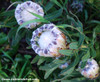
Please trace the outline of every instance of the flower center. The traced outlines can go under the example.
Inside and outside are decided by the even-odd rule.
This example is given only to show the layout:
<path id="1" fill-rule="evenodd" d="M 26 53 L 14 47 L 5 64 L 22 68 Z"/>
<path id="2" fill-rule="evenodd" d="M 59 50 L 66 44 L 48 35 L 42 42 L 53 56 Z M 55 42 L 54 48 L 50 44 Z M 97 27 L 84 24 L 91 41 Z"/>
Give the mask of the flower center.
<path id="1" fill-rule="evenodd" d="M 51 31 L 45 31 L 47 32 L 43 32 L 40 37 L 38 41 L 39 46 L 43 49 L 46 49 L 50 43 L 53 43 L 51 42 L 55 39 L 54 38 L 51 32 Z"/>
<path id="2" fill-rule="evenodd" d="M 35 16 L 30 13 L 31 12 L 36 13 L 33 9 L 29 8 L 26 9 L 28 10 L 24 9 L 21 13 L 21 14 L 23 18 L 24 21 L 28 21 L 33 19 L 36 18 Z"/>

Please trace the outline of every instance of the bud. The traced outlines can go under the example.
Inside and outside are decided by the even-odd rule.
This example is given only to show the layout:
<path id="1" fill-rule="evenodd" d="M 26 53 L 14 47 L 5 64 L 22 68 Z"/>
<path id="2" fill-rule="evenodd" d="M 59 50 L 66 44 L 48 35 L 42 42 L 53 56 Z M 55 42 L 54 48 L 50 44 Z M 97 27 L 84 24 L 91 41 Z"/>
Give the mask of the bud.
<path id="1" fill-rule="evenodd" d="M 36 19 L 40 19 L 39 18 L 31 14 L 30 12 L 37 14 L 43 17 L 44 15 L 44 13 L 42 7 L 36 3 L 35 3 L 31 1 L 27 1 L 21 4 L 18 4 L 15 10 L 15 17 L 19 25 L 20 25 L 30 20 Z M 30 29 L 36 27 L 34 26 L 41 24 L 39 23 L 35 23 L 37 22 L 33 23 L 32 23 L 25 26 L 25 28 L 29 28 Z"/>
<path id="2" fill-rule="evenodd" d="M 94 59 L 88 59 L 86 65 L 83 69 L 80 67 L 81 63 L 79 65 L 79 70 L 82 75 L 87 78 L 94 79 L 98 77 L 99 75 L 99 67 L 97 63 Z"/>
<path id="3" fill-rule="evenodd" d="M 62 54 L 59 53 L 59 50 L 64 49 L 66 49 L 66 38 L 64 34 L 53 24 L 44 24 L 44 25 L 34 31 L 33 34 L 31 41 L 31 44 L 34 51 L 41 56 L 50 57 L 58 57 L 62 55 Z"/>
<path id="4" fill-rule="evenodd" d="M 60 69 L 64 69 L 68 67 L 70 65 L 71 61 L 70 60 L 65 63 L 59 66 Z"/>

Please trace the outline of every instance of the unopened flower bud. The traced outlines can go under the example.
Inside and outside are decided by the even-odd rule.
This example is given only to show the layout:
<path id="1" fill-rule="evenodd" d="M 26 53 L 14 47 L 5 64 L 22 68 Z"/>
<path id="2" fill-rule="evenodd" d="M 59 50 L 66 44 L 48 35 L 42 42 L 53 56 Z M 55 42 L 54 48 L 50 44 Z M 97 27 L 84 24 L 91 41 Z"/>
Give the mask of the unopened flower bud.
<path id="1" fill-rule="evenodd" d="M 59 66 L 60 69 L 64 69 L 68 67 L 69 66 L 71 61 L 70 60 L 65 63 Z"/>
<path id="2" fill-rule="evenodd" d="M 79 70 L 82 75 L 87 78 L 94 79 L 98 77 L 99 75 L 99 67 L 97 63 L 94 59 L 88 59 L 86 65 L 83 69 L 80 67 L 81 63 L 79 65 Z"/>

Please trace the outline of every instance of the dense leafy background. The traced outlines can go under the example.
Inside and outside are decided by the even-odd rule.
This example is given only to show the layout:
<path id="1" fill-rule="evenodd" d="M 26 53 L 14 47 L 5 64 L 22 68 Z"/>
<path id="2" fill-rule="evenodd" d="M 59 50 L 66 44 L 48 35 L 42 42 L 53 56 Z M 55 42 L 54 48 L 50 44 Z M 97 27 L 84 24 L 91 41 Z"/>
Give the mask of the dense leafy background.
<path id="1" fill-rule="evenodd" d="M 43 7 L 45 13 L 45 17 L 38 20 L 29 21 L 20 26 L 17 23 L 14 16 L 14 11 L 16 7 L 17 4 L 15 4 L 10 8 L 6 11 L 9 5 L 10 5 L 14 2 L 23 2 L 28 0 L 4 0 L 6 1 L 1 0 L 0 5 L 0 32 L 0 79 L 5 78 L 37 78 L 42 82 L 58 81 L 67 82 L 85 82 L 83 81 L 92 82 L 99 82 L 100 80 L 98 77 L 96 80 L 93 80 L 87 79 L 81 75 L 78 71 L 78 65 L 80 61 L 83 61 L 82 67 L 84 67 L 85 63 L 85 61 L 89 58 L 94 58 L 98 63 L 100 67 L 100 14 L 100 1 L 98 0 L 32 0 L 35 2 L 39 4 Z M 47 23 L 51 22 L 57 25 L 67 37 L 67 40 L 69 48 L 68 50 L 60 50 L 59 52 L 65 55 L 66 56 L 59 59 L 41 57 L 34 53 L 34 52 L 31 48 L 30 41 L 32 34 L 32 33 L 35 29 L 39 27 L 39 26 L 31 30 L 23 28 L 25 24 L 33 22 L 34 21 L 41 21 L 42 23 L 40 26 L 45 23 Z M 58 68 L 61 64 L 65 63 L 67 60 L 71 60 L 71 63 L 68 68 L 62 70 Z M 39 17 L 39 16 L 32 13 L 36 16 Z"/>

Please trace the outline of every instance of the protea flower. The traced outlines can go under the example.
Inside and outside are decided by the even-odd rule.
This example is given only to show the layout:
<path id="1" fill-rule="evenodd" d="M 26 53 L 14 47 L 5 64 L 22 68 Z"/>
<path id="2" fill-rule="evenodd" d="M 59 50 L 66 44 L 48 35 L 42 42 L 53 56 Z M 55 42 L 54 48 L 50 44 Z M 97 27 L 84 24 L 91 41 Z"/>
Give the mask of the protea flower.
<path id="1" fill-rule="evenodd" d="M 88 59 L 86 65 L 83 69 L 80 67 L 81 63 L 80 62 L 79 69 L 79 70 L 83 76 L 87 78 L 94 79 L 99 76 L 99 67 L 97 63 L 94 59 Z"/>
<path id="2" fill-rule="evenodd" d="M 64 34 L 53 24 L 45 24 L 39 28 L 36 29 L 33 33 L 32 40 L 31 38 L 31 43 L 32 47 L 35 52 L 36 53 L 41 56 L 50 57 L 60 57 L 62 54 L 59 53 L 59 50 L 62 49 L 66 49 L 66 38 Z"/>
<path id="3" fill-rule="evenodd" d="M 22 23 L 26 22 L 30 20 L 37 19 L 39 18 L 35 16 L 30 13 L 31 12 L 39 15 L 43 17 L 44 15 L 44 13 L 42 7 L 36 3 L 35 3 L 31 1 L 27 1 L 21 4 L 18 4 L 15 10 L 15 17 L 19 25 L 24 24 Z M 30 29 L 34 27 L 39 24 L 41 23 L 38 23 L 34 22 L 36 23 L 32 23 L 25 26 L 25 28 L 30 28 Z"/>

